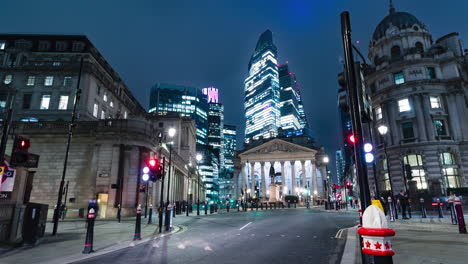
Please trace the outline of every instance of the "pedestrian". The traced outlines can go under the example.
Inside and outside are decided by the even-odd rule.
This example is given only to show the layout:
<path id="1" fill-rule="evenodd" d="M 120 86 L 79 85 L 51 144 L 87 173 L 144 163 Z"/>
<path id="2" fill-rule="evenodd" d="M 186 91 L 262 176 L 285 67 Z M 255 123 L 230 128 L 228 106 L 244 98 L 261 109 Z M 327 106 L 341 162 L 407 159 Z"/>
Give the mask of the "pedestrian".
<path id="1" fill-rule="evenodd" d="M 398 199 L 400 203 L 402 216 L 403 219 L 409 219 L 406 214 L 406 212 L 408 205 L 408 198 L 406 193 L 405 193 L 402 189 L 398 195 Z"/>

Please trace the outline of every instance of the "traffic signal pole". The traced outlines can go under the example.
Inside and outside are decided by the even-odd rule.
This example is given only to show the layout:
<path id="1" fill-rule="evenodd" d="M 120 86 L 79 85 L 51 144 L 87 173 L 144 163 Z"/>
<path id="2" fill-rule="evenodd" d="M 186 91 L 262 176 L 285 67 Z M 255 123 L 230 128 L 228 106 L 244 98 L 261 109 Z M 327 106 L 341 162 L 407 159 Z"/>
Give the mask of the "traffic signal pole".
<path id="1" fill-rule="evenodd" d="M 81 58 L 79 71 L 76 90 L 75 93 L 75 97 L 73 109 L 72 114 L 71 123 L 69 124 L 68 137 L 66 148 L 64 163 L 63 171 L 59 189 L 58 197 L 55 210 L 54 211 L 53 222 L 54 222 L 52 235 L 55 235 L 57 232 L 59 217 L 59 212 L 61 205 L 65 180 L 65 178 L 69 153 L 75 120 L 76 118 L 76 109 L 79 102 L 80 97 L 81 93 L 80 84 L 84 57 L 83 59 L 83 55 Z"/>
<path id="2" fill-rule="evenodd" d="M 0 163 L 3 163 L 5 154 L 6 146 L 8 138 L 9 130 L 12 120 L 12 115 L 13 107 L 15 99 L 15 94 L 10 95 L 10 92 L 8 92 L 8 110 L 6 114 L 6 117 L 4 121 L 2 135 L 0 146 Z"/>
<path id="3" fill-rule="evenodd" d="M 351 29 L 349 12 L 341 12 L 341 25 L 343 46 L 344 50 L 345 72 L 345 76 L 347 87 L 347 91 L 352 122 L 353 133 L 355 137 L 355 148 L 354 146 L 355 163 L 360 193 L 360 197 L 362 209 L 363 212 L 371 203 L 368 180 L 366 166 L 364 158 L 364 151 L 363 147 L 364 143 L 363 138 L 363 129 L 361 121 L 359 98 L 358 88 L 357 85 L 354 67 L 353 50 L 351 36 Z M 372 256 L 362 253 L 362 259 L 363 263 L 370 263 L 373 261 Z"/>

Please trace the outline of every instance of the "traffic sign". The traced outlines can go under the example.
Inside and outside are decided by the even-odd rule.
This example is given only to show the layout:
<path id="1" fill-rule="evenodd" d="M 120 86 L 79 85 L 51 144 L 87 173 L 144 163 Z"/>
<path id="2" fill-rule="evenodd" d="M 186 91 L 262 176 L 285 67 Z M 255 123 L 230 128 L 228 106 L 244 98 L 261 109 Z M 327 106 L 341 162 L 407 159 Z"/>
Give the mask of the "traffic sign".
<path id="1" fill-rule="evenodd" d="M 6 166 L 0 166 L 0 176 L 4 174 Z"/>

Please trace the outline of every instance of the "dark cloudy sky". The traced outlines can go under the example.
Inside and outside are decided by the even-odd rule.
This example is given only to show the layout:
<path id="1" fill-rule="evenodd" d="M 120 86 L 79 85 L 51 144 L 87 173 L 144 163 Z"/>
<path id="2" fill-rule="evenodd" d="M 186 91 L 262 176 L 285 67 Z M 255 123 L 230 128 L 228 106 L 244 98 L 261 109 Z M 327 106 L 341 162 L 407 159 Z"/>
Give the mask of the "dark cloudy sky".
<path id="1" fill-rule="evenodd" d="M 247 65 L 259 35 L 267 28 L 273 31 L 275 42 L 278 48 L 280 62 L 289 61 L 291 70 L 296 73 L 302 92 L 307 116 L 319 144 L 324 145 L 331 157 L 339 146 L 339 128 L 336 98 L 337 85 L 336 76 L 341 69 L 339 58 L 342 54 L 339 14 L 345 10 L 350 10 L 353 29 L 353 41 L 360 40 L 360 48 L 367 54 L 367 46 L 375 27 L 388 12 L 388 0 L 183 0 L 82 0 L 78 1 L 60 0 L 2 0 L 0 6 L 0 33 L 39 33 L 86 34 L 124 80 L 144 107 L 148 108 L 149 88 L 157 81 L 198 87 L 215 86 L 221 90 L 220 99 L 225 106 L 225 122 L 237 125 L 241 140 L 244 128 L 243 107 L 243 82 L 247 75 Z M 468 15 L 468 0 L 394 0 L 397 10 L 410 12 L 427 25 L 435 39 L 450 32 L 459 32 L 464 40 L 468 40 Z"/>

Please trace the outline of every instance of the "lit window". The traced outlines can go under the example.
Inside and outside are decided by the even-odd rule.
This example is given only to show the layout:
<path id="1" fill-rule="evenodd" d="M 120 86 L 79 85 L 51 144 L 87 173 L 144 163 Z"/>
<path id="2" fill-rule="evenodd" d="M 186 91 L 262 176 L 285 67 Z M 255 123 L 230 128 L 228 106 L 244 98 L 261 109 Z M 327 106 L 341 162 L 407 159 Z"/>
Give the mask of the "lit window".
<path id="1" fill-rule="evenodd" d="M 49 107 L 51 95 L 42 95 L 40 107 L 41 110 L 45 110 L 49 109 Z"/>
<path id="2" fill-rule="evenodd" d="M 28 76 L 27 85 L 28 86 L 34 86 L 35 82 L 35 76 Z"/>
<path id="3" fill-rule="evenodd" d="M 398 101 L 399 112 L 403 112 L 410 111 L 411 109 L 409 102 L 410 101 L 406 98 L 404 99 L 402 99 Z"/>
<path id="4" fill-rule="evenodd" d="M 377 107 L 375 111 L 376 115 L 376 119 L 378 120 L 382 119 L 382 109 L 381 107 Z"/>
<path id="5" fill-rule="evenodd" d="M 6 42 L 2 41 L 0 41 L 0 50 L 4 50 L 6 46 Z"/>
<path id="6" fill-rule="evenodd" d="M 98 105 L 96 102 L 94 105 L 93 111 L 93 115 L 96 119 L 98 116 Z"/>
<path id="7" fill-rule="evenodd" d="M 60 95 L 59 105 L 58 109 L 61 110 L 66 110 L 67 108 L 69 98 L 70 97 L 66 95 L 62 95 L 61 97 Z"/>
<path id="8" fill-rule="evenodd" d="M 6 84 L 10 84 L 12 81 L 12 75 L 10 74 L 6 75 L 5 76 L 4 83 Z"/>
<path id="9" fill-rule="evenodd" d="M 428 79 L 436 79 L 436 75 L 435 68 L 431 67 L 429 67 L 426 69 L 427 73 Z"/>
<path id="10" fill-rule="evenodd" d="M 447 153 L 440 153 L 440 157 L 442 166 L 442 170 L 447 188 L 460 188 L 461 186 L 460 181 L 460 177 L 458 167 L 455 161 L 455 158 L 453 153 L 445 152 Z"/>
<path id="11" fill-rule="evenodd" d="M 436 96 L 430 96 L 430 104 L 432 109 L 440 109 L 441 107 L 440 97 Z"/>
<path id="12" fill-rule="evenodd" d="M 113 101 L 110 101 L 110 107 L 113 107 Z"/>
<path id="13" fill-rule="evenodd" d="M 447 134 L 447 129 L 445 123 L 445 121 L 443 120 L 437 119 L 439 120 L 434 120 L 434 123 L 436 130 L 438 136 L 446 136 Z"/>
<path id="14" fill-rule="evenodd" d="M 44 81 L 44 85 L 47 86 L 52 86 L 54 77 L 52 76 L 46 76 L 45 80 Z"/>
<path id="15" fill-rule="evenodd" d="M 404 163 L 405 165 L 409 165 L 411 169 L 411 177 L 413 178 L 407 178 L 407 180 L 412 180 L 416 181 L 417 188 L 420 189 L 427 189 L 427 180 L 426 180 L 424 168 L 423 169 L 422 155 L 412 154 L 411 154 L 404 157 Z M 406 176 L 408 177 L 407 173 Z"/>
<path id="16" fill-rule="evenodd" d="M 394 73 L 394 82 L 396 85 L 403 84 L 405 81 L 403 72 L 397 72 L 399 73 Z"/>
<path id="17" fill-rule="evenodd" d="M 107 94 L 108 93 L 104 92 L 103 99 L 106 103 L 107 101 L 108 97 L 107 99 Z"/>
<path id="18" fill-rule="evenodd" d="M 52 65 L 56 67 L 61 65 L 61 63 L 59 62 L 53 62 L 53 64 Z"/>
<path id="19" fill-rule="evenodd" d="M 101 119 L 105 119 L 105 112 L 106 111 L 102 110 L 101 115 Z"/>
<path id="20" fill-rule="evenodd" d="M 70 77 L 66 76 L 68 77 L 64 77 L 63 86 L 65 87 L 69 87 L 71 85 L 72 77 Z"/>
<path id="21" fill-rule="evenodd" d="M 126 110 L 124 113 L 124 119 L 127 119 L 128 115 Z"/>

